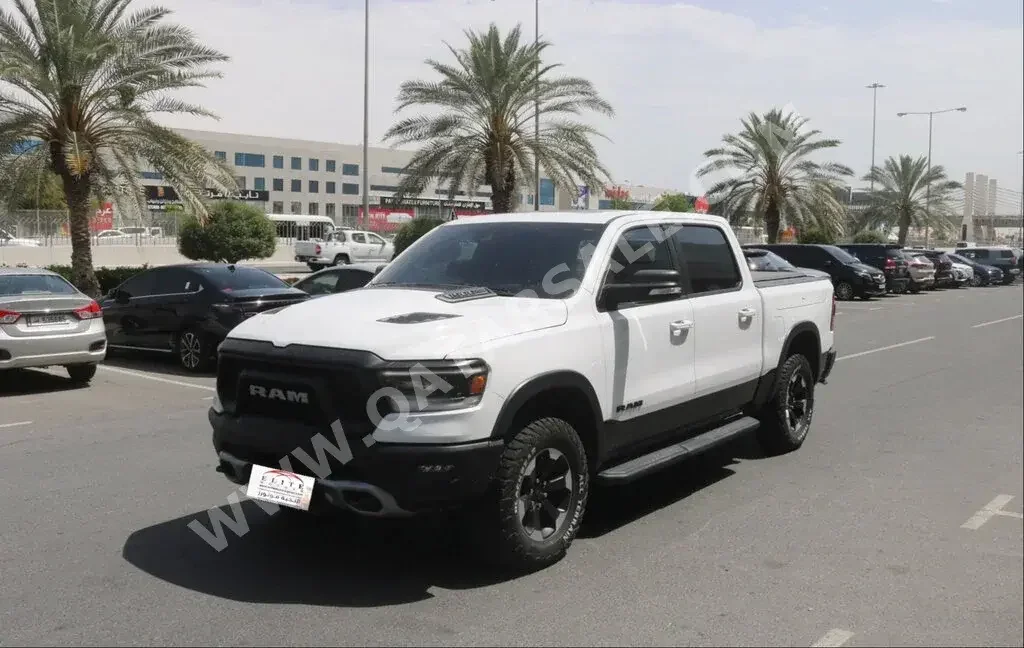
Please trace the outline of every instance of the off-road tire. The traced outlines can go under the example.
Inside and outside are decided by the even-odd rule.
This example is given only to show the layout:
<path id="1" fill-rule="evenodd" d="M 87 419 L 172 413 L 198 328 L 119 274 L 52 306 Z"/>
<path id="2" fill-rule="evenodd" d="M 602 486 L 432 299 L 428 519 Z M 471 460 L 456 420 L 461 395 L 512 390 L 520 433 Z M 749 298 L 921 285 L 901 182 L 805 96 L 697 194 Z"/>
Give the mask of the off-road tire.
<path id="1" fill-rule="evenodd" d="M 523 426 L 507 444 L 500 460 L 492 495 L 488 504 L 491 514 L 484 517 L 497 547 L 494 557 L 502 567 L 519 572 L 535 571 L 561 560 L 574 540 L 584 514 L 589 493 L 590 479 L 586 452 L 578 434 L 570 424 L 562 419 L 548 417 L 535 420 Z M 560 527 L 548 538 L 539 541 L 528 536 L 518 514 L 519 497 L 528 466 L 537 454 L 555 449 L 565 458 L 572 473 L 573 480 L 566 516 Z"/>
<path id="2" fill-rule="evenodd" d="M 757 432 L 757 438 L 763 449 L 770 454 L 782 454 L 793 451 L 801 447 L 808 433 L 813 419 L 815 378 L 809 362 L 803 355 L 793 354 L 783 363 L 777 374 L 775 393 L 773 397 L 764 407 L 758 417 L 761 424 Z M 805 420 L 794 428 L 790 423 L 789 414 L 789 404 L 795 376 L 800 376 L 807 388 L 807 411 Z"/>

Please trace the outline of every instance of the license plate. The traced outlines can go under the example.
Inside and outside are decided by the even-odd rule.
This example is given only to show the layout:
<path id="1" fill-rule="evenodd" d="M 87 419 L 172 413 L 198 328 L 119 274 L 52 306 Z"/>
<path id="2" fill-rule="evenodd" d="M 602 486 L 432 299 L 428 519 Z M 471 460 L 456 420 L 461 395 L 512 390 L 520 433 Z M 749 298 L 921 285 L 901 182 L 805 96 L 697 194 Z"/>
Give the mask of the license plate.
<path id="1" fill-rule="evenodd" d="M 315 481 L 313 477 L 301 475 L 275 468 L 253 465 L 246 493 L 248 497 L 257 500 L 306 511 L 309 508 Z"/>
<path id="2" fill-rule="evenodd" d="M 28 326 L 41 326 L 65 323 L 66 320 L 64 315 L 60 314 L 47 314 L 45 315 L 30 315 L 27 320 Z"/>

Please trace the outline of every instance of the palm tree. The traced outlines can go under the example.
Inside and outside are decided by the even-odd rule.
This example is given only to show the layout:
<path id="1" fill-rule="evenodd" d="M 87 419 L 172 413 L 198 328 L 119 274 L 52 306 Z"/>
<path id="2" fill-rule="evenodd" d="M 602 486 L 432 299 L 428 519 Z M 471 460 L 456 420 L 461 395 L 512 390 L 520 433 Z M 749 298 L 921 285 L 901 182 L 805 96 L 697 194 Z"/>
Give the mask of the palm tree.
<path id="1" fill-rule="evenodd" d="M 941 232 L 953 228 L 950 218 L 953 210 L 951 204 L 955 191 L 963 187 L 959 182 L 949 180 L 942 165 L 932 166 L 929 171 L 927 158 L 923 156 L 915 158 L 909 155 L 902 155 L 898 158 L 890 157 L 880 166 L 875 166 L 863 179 L 874 183 L 874 190 L 870 196 L 869 206 L 858 220 L 858 225 L 861 229 L 898 226 L 898 241 L 901 246 L 905 244 L 910 227 L 921 227 L 928 226 Z"/>
<path id="2" fill-rule="evenodd" d="M 188 208 L 203 217 L 206 212 L 198 192 L 207 186 L 227 191 L 235 186 L 230 172 L 201 147 L 153 120 L 155 115 L 173 113 L 212 116 L 206 109 L 172 98 L 168 93 L 182 88 L 201 87 L 204 80 L 221 76 L 207 67 L 228 57 L 198 43 L 190 30 L 164 21 L 171 12 L 158 6 L 129 12 L 132 0 L 13 0 L 14 12 L 0 10 L 0 189 L 22 185 L 23 179 L 45 169 L 58 175 L 68 208 L 73 282 L 94 298 L 101 292 L 92 266 L 89 227 L 92 198 L 99 197 L 114 201 L 120 209 L 141 215 L 146 208 L 138 171 L 145 160 L 176 190 Z"/>
<path id="3" fill-rule="evenodd" d="M 717 181 L 708 191 L 709 201 L 715 204 L 715 212 L 726 216 L 736 225 L 746 220 L 763 220 L 769 242 L 776 242 L 783 221 L 796 227 L 841 232 L 846 210 L 837 198 L 835 189 L 844 177 L 852 175 L 852 170 L 841 164 L 816 162 L 809 159 L 814 153 L 839 146 L 840 142 L 834 139 L 819 139 L 820 131 L 805 129 L 808 119 L 774 109 L 762 115 L 751 113 L 742 122 L 743 129 L 737 134 L 728 134 L 722 137 L 724 146 L 708 150 L 704 154 L 708 161 L 698 172 L 698 178 L 718 172 L 729 172 L 730 177 Z"/>
<path id="4" fill-rule="evenodd" d="M 433 179 L 448 188 L 449 199 L 462 189 L 474 194 L 480 185 L 490 185 L 494 212 L 510 212 L 521 187 L 533 176 L 534 160 L 538 160 L 556 186 L 575 191 L 578 183 L 591 187 L 603 187 L 608 176 L 590 139 L 601 134 L 592 127 L 571 119 L 585 110 L 611 116 L 614 109 L 602 99 L 589 81 L 578 77 L 552 76 L 559 64 L 542 65 L 541 57 L 550 45 L 546 41 L 522 43 L 518 25 L 504 36 L 493 23 L 485 34 L 467 31 L 468 47 L 458 50 L 446 44 L 455 60 L 452 65 L 430 59 L 425 62 L 441 79 L 436 81 L 407 81 L 400 86 L 396 114 L 411 106 L 437 108 L 436 114 L 407 117 L 394 124 L 384 136 L 396 146 L 414 143 L 422 146 L 406 167 L 395 198 L 421 193 Z M 539 138 L 534 136 L 535 105 L 540 116 Z"/>

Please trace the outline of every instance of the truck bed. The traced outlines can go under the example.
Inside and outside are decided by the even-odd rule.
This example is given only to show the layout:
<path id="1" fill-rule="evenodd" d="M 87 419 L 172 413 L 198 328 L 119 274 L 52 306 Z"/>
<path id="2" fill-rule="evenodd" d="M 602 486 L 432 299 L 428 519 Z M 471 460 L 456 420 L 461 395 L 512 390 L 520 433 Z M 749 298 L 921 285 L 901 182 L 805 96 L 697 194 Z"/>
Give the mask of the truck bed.
<path id="1" fill-rule="evenodd" d="M 787 271 L 752 271 L 751 275 L 757 288 L 767 288 L 779 286 L 806 283 L 817 281 L 828 281 L 831 279 L 826 275 L 824 276 L 812 275 L 808 273 Z"/>

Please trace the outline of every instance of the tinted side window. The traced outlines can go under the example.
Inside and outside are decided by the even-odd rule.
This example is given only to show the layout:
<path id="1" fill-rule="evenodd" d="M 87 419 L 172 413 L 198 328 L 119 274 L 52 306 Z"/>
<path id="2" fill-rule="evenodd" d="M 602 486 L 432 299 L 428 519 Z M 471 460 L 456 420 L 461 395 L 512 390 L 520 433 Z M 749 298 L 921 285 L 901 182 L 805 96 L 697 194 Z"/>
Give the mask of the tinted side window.
<path id="1" fill-rule="evenodd" d="M 1000 257 L 1005 258 L 1014 258 L 1014 256 L 1012 250 L 1000 250 Z"/>
<path id="2" fill-rule="evenodd" d="M 125 293 L 131 298 L 145 297 L 154 294 L 155 280 L 154 275 L 157 271 L 148 271 L 132 277 L 121 285 L 120 290 Z"/>
<path id="3" fill-rule="evenodd" d="M 361 233 L 352 233 L 351 236 L 351 240 L 356 243 L 366 243 L 365 235 Z"/>
<path id="4" fill-rule="evenodd" d="M 333 293 L 338 282 L 339 272 L 327 272 L 310 278 L 302 282 L 296 287 L 312 295 L 328 294 Z"/>
<path id="5" fill-rule="evenodd" d="M 692 226 L 688 225 L 677 231 L 673 236 L 679 250 L 681 259 L 686 266 L 690 280 L 692 292 L 696 294 L 737 288 L 741 285 L 742 279 L 732 249 L 726 236 L 719 228 L 711 226 Z"/>
<path id="6" fill-rule="evenodd" d="M 624 232 L 613 251 L 608 275 L 605 280 L 609 283 L 629 282 L 633 273 L 641 269 L 676 269 L 672 258 L 669 239 L 664 237 L 662 228 L 642 226 Z"/>
<path id="7" fill-rule="evenodd" d="M 363 270 L 349 269 L 340 271 L 338 277 L 336 290 L 339 292 L 351 290 L 365 286 L 373 277 L 372 273 Z"/>
<path id="8" fill-rule="evenodd" d="M 178 269 L 166 269 L 155 272 L 153 280 L 152 294 L 157 295 L 168 295 L 195 292 L 199 290 L 200 284 L 199 278 L 186 270 Z"/>
<path id="9" fill-rule="evenodd" d="M 793 246 L 779 246 L 771 248 L 771 250 L 791 263 L 796 266 L 802 266 L 806 267 L 810 261 L 808 254 L 808 248 Z"/>

